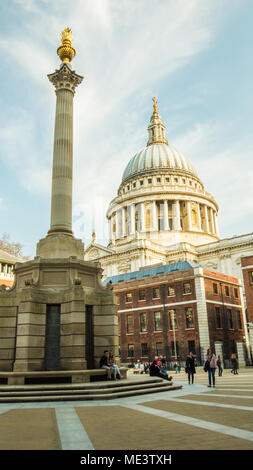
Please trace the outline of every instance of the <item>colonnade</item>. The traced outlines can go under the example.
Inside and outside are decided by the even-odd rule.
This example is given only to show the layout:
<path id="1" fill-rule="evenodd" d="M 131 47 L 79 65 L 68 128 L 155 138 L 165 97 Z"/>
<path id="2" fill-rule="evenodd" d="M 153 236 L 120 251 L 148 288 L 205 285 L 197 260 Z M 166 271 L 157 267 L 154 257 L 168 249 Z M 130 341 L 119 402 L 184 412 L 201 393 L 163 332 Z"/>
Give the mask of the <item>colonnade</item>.
<path id="1" fill-rule="evenodd" d="M 219 236 L 218 231 L 217 213 L 211 206 L 193 201 L 168 200 L 158 201 L 155 200 L 147 202 L 133 203 L 115 210 L 109 219 L 109 235 L 110 239 L 118 239 L 123 238 L 129 235 L 134 235 L 136 231 L 141 233 L 149 231 L 180 231 L 182 230 L 203 232 Z"/>

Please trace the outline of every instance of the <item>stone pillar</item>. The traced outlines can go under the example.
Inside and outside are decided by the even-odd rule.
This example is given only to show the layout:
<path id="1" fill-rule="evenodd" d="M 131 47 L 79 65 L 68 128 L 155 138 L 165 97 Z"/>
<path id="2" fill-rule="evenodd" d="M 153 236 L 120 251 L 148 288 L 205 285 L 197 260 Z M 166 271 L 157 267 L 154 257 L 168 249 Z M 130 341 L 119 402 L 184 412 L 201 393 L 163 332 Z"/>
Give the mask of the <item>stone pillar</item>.
<path id="1" fill-rule="evenodd" d="M 130 207 L 130 233 L 131 235 L 135 234 L 135 204 L 132 204 Z"/>
<path id="2" fill-rule="evenodd" d="M 208 322 L 207 304 L 206 301 L 205 289 L 203 273 L 203 268 L 194 268 L 195 281 L 195 285 L 197 305 L 198 318 L 199 330 L 199 335 L 201 354 L 201 360 L 204 361 L 207 349 L 210 347 L 210 342 Z"/>
<path id="3" fill-rule="evenodd" d="M 81 240 L 74 238 L 72 231 L 72 171 L 73 149 L 73 99 L 76 87 L 82 82 L 83 78 L 72 71 L 71 64 L 64 61 L 56 72 L 47 76 L 55 87 L 56 93 L 56 108 L 54 138 L 51 201 L 51 219 L 50 228 L 46 237 L 38 242 L 37 246 L 36 255 L 42 258 L 67 258 L 72 255 L 79 259 L 83 259 L 84 246 Z"/>
<path id="4" fill-rule="evenodd" d="M 153 230 L 157 231 L 158 229 L 157 211 L 156 201 L 153 201 L 152 204 L 152 224 Z"/>
<path id="5" fill-rule="evenodd" d="M 52 182 L 51 205 L 51 225 L 48 233 L 63 232 L 72 234 L 72 171 L 73 149 L 73 99 L 76 86 L 82 82 L 83 78 L 72 71 L 71 64 L 64 62 L 59 69 L 54 73 L 47 76 L 55 87 L 56 93 L 56 106 L 55 123 L 54 140 L 53 163 Z"/>
<path id="6" fill-rule="evenodd" d="M 145 216 L 145 212 L 144 203 L 140 203 L 140 211 L 141 227 L 141 232 L 145 232 L 146 231 Z"/>
<path id="7" fill-rule="evenodd" d="M 181 230 L 180 217 L 180 204 L 179 200 L 176 200 L 172 205 L 172 210 L 173 226 L 173 230 Z"/>
<path id="8" fill-rule="evenodd" d="M 121 236 L 124 237 L 126 236 L 126 230 L 125 215 L 125 210 L 124 206 L 121 210 L 122 227 Z"/>
<path id="9" fill-rule="evenodd" d="M 199 231 L 202 231 L 201 224 L 201 218 L 200 209 L 200 205 L 201 204 L 197 203 L 197 215 L 198 225 Z"/>
<path id="10" fill-rule="evenodd" d="M 253 323 L 251 323 L 248 325 L 248 329 L 249 345 L 249 355 L 250 363 L 252 366 L 253 356 Z"/>
<path id="11" fill-rule="evenodd" d="M 211 225 L 211 231 L 214 235 L 215 231 L 214 220 L 213 214 L 213 210 L 211 207 L 210 209 Z"/>
<path id="12" fill-rule="evenodd" d="M 244 351 L 244 345 L 242 341 L 238 341 L 236 342 L 237 348 L 237 354 L 239 367 L 245 367 L 246 365 Z"/>
<path id="13" fill-rule="evenodd" d="M 214 213 L 215 229 L 216 234 L 219 238 L 219 230 L 218 221 L 217 214 L 215 211 Z"/>
<path id="14" fill-rule="evenodd" d="M 116 229 L 116 239 L 119 239 L 120 237 L 120 215 L 118 210 L 117 209 L 115 217 Z"/>
<path id="15" fill-rule="evenodd" d="M 191 202 L 189 201 L 187 201 L 187 214 L 188 226 L 188 230 L 191 231 L 192 229 L 191 214 Z"/>
<path id="16" fill-rule="evenodd" d="M 223 348 L 222 350 L 223 344 L 221 341 L 218 341 L 214 343 L 215 347 L 215 354 L 217 359 L 219 355 L 221 356 L 222 366 L 224 370 L 223 352 Z"/>
<path id="17" fill-rule="evenodd" d="M 210 230 L 208 216 L 208 208 L 205 204 L 204 208 L 205 212 L 205 220 L 206 230 L 209 234 Z"/>
<path id="18" fill-rule="evenodd" d="M 169 230 L 168 215 L 168 201 L 166 200 L 164 200 L 164 230 Z"/>

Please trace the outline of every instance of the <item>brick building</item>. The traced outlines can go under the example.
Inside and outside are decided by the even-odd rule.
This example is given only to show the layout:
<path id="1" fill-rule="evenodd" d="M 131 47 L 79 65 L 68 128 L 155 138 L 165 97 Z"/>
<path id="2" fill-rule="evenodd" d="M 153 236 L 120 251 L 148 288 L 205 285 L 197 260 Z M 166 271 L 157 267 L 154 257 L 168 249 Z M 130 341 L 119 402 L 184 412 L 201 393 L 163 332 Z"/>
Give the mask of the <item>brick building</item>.
<path id="1" fill-rule="evenodd" d="M 144 361 L 152 358 L 156 355 L 166 354 L 168 361 L 175 360 L 184 361 L 187 354 L 190 350 L 196 353 L 199 362 L 201 363 L 208 347 L 213 348 L 217 354 L 222 354 L 224 361 L 229 361 L 232 352 L 237 352 L 241 365 L 249 361 L 249 347 L 244 307 L 242 301 L 241 284 L 238 279 L 230 276 L 212 271 L 192 262 L 183 261 L 166 265 L 159 265 L 107 278 L 106 282 L 111 282 L 118 301 L 118 308 L 121 362 L 125 363 L 139 359 Z"/>
<path id="2" fill-rule="evenodd" d="M 241 258 L 241 262 L 244 281 L 245 295 L 247 308 L 246 311 L 247 324 L 248 328 L 249 338 L 251 353 L 251 358 L 253 358 L 253 256 L 247 256 Z"/>

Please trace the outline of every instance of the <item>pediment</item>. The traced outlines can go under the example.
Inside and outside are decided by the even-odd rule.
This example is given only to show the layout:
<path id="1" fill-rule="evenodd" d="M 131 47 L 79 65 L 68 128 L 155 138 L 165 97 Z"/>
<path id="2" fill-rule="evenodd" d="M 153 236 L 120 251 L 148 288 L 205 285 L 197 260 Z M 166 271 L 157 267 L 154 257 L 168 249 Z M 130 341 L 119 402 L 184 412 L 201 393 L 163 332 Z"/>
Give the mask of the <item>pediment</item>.
<path id="1" fill-rule="evenodd" d="M 93 260 L 98 259 L 102 257 L 107 256 L 114 253 L 114 250 L 108 249 L 109 248 L 103 246 L 96 243 L 92 243 L 85 249 L 84 254 L 84 259 L 87 260 Z"/>

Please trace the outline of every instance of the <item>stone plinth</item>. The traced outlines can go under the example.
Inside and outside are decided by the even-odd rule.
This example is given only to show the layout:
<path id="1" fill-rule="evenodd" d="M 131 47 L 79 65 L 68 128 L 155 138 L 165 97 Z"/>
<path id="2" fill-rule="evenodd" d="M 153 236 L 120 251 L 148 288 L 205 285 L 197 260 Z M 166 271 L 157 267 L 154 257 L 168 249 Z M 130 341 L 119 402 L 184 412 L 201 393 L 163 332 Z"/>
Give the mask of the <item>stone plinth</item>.
<path id="1" fill-rule="evenodd" d="M 2 289 L 0 293 L 0 370 L 11 371 L 76 370 L 99 367 L 99 360 L 105 349 L 111 350 L 118 362 L 118 319 L 116 313 L 115 298 L 110 287 L 102 287 L 101 282 L 101 269 L 98 263 L 85 262 L 72 257 L 67 258 L 43 259 L 37 256 L 34 260 L 23 263 L 18 263 L 15 267 L 15 284 L 12 290 L 8 291 Z M 59 319 L 54 323 L 54 314 Z"/>
<path id="2" fill-rule="evenodd" d="M 70 256 L 77 257 L 77 259 L 81 260 L 83 259 L 84 245 L 82 241 L 73 237 L 74 236 L 68 234 L 59 232 L 59 233 L 50 234 L 48 235 L 37 243 L 37 248 L 36 253 L 38 257 L 45 258 L 67 258 Z"/>

